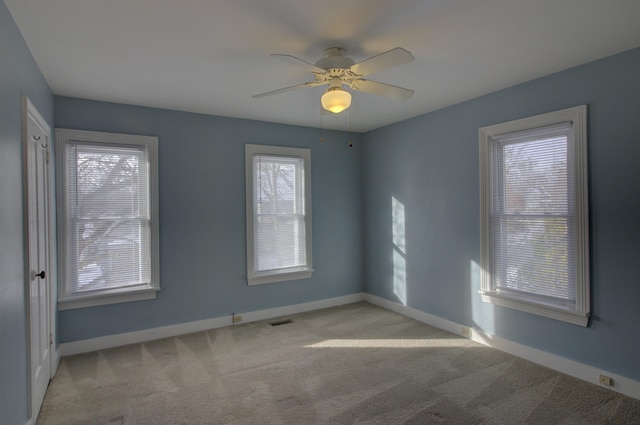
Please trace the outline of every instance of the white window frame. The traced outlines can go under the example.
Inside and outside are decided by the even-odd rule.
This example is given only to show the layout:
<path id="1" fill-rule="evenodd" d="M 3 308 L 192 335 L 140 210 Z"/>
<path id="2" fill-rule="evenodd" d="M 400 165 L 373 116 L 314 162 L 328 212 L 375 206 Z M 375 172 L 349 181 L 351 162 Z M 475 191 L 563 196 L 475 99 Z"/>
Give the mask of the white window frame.
<path id="1" fill-rule="evenodd" d="M 154 299 L 160 289 L 159 272 L 159 222 L 158 167 L 158 138 L 151 136 L 134 135 L 67 129 L 56 129 L 56 135 L 58 228 L 59 232 L 58 242 L 59 272 L 58 309 L 63 310 L 142 300 Z M 150 281 L 135 286 L 112 289 L 95 290 L 88 293 L 73 292 L 69 277 L 71 272 L 67 266 L 68 251 L 67 240 L 67 207 L 66 203 L 67 171 L 67 146 L 74 142 L 87 143 L 106 146 L 137 146 L 146 149 L 149 161 L 148 166 L 150 225 L 150 240 L 151 277 Z"/>
<path id="2" fill-rule="evenodd" d="M 587 158 L 587 108 L 585 104 L 576 107 L 480 128 L 479 132 L 480 160 L 481 264 L 481 297 L 484 302 L 490 303 L 582 326 L 588 326 L 590 314 L 589 251 L 588 222 L 588 181 Z M 491 269 L 492 236 L 491 232 L 492 210 L 492 170 L 496 165 L 492 163 L 492 145 L 496 136 L 558 124 L 567 122 L 572 124 L 573 136 L 568 145 L 568 156 L 573 159 L 573 187 L 569 188 L 569 197 L 574 196 L 573 211 L 569 211 L 573 221 L 572 233 L 573 252 L 575 256 L 574 262 L 575 290 L 575 304 L 567 305 L 546 301 L 534 296 L 530 297 L 509 292 L 499 291 L 492 280 Z"/>
<path id="3" fill-rule="evenodd" d="M 247 285 L 253 285 L 311 278 L 313 272 L 312 263 L 312 229 L 311 186 L 311 149 L 274 146 L 247 144 L 245 148 L 246 194 L 246 237 L 247 259 Z M 306 261 L 304 266 L 291 268 L 285 268 L 266 271 L 256 271 L 255 221 L 257 216 L 255 205 L 255 171 L 253 165 L 253 158 L 257 155 L 279 156 L 293 158 L 299 158 L 303 159 L 304 175 L 304 213 L 305 245 Z"/>

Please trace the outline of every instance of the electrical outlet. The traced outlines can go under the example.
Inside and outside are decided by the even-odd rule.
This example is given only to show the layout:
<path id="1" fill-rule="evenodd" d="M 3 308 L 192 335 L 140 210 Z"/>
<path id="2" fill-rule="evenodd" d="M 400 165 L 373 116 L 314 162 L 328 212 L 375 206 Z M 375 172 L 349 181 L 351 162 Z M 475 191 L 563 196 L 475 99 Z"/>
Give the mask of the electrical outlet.
<path id="1" fill-rule="evenodd" d="M 606 386 L 613 386 L 613 380 L 611 377 L 604 375 L 600 374 L 602 375 L 599 375 L 599 383 Z"/>
<path id="2" fill-rule="evenodd" d="M 461 329 L 461 334 L 463 337 L 470 338 L 472 337 L 472 331 L 470 327 L 462 326 Z"/>
<path id="3" fill-rule="evenodd" d="M 241 315 L 233 314 L 232 317 L 232 323 L 234 323 L 234 324 L 242 322 L 242 317 Z"/>

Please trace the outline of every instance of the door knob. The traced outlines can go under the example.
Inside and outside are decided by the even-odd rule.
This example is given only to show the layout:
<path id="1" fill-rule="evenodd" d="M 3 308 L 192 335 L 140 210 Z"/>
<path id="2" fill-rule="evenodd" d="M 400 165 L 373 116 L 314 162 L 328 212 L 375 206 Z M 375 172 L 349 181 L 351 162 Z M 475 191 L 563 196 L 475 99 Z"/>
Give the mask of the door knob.
<path id="1" fill-rule="evenodd" d="M 35 274 L 36 277 L 41 277 L 39 278 L 44 279 L 45 277 L 45 272 L 44 270 L 42 271 L 38 274 Z"/>

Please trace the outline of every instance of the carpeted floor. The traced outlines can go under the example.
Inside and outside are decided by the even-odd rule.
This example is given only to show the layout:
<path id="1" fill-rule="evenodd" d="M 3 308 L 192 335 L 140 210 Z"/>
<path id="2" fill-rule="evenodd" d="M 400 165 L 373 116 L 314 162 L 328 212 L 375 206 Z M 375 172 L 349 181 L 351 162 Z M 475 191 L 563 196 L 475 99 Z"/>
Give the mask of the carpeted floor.
<path id="1" fill-rule="evenodd" d="M 559 424 L 563 425 L 614 424 L 640 424 L 640 401 L 564 375 L 366 303 L 359 303 L 292 316 L 293 323 L 273 326 L 266 322 L 251 323 L 63 358 L 60 367 L 47 392 L 37 425 L 226 424 L 374 424 L 393 425 L 442 424 L 461 425 L 484 424 Z"/>

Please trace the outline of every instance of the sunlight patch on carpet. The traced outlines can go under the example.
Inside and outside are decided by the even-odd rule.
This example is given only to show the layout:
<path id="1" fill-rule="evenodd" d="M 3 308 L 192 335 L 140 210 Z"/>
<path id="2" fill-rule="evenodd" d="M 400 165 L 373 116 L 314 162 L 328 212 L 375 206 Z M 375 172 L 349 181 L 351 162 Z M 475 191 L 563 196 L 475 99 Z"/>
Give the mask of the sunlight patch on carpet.
<path id="1" fill-rule="evenodd" d="M 465 339 L 331 339 L 320 342 L 314 344 L 306 345 L 305 348 L 439 348 L 462 347 L 472 348 L 475 346 Z"/>

